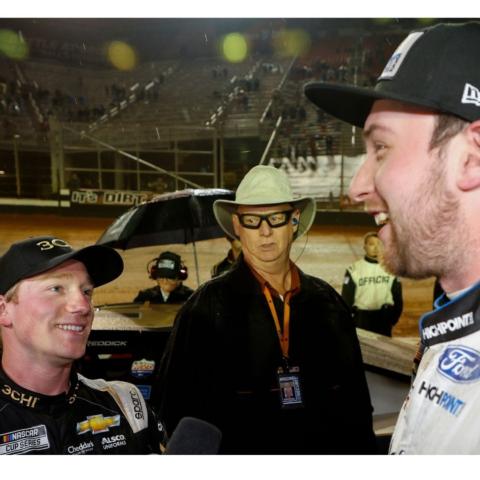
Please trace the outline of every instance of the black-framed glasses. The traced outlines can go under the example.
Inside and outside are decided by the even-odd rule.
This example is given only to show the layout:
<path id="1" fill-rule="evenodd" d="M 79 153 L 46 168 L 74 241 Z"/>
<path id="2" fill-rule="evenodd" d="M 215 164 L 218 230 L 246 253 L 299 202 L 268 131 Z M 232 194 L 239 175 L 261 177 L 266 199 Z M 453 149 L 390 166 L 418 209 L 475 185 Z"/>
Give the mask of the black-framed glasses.
<path id="1" fill-rule="evenodd" d="M 292 210 L 274 212 L 264 215 L 249 213 L 242 214 L 236 213 L 239 219 L 241 225 L 246 228 L 253 229 L 258 229 L 264 219 L 271 228 L 277 228 L 286 225 L 289 221 L 295 209 L 290 209 Z"/>

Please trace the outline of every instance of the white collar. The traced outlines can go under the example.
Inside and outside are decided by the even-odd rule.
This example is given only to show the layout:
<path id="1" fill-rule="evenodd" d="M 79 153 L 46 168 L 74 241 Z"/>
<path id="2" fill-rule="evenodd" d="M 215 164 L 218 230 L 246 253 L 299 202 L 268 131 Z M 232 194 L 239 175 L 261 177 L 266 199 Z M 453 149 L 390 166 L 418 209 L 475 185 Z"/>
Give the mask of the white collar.
<path id="1" fill-rule="evenodd" d="M 168 298 L 169 298 L 170 294 L 169 292 L 164 292 L 160 287 L 160 291 L 162 295 L 164 302 L 167 302 Z"/>

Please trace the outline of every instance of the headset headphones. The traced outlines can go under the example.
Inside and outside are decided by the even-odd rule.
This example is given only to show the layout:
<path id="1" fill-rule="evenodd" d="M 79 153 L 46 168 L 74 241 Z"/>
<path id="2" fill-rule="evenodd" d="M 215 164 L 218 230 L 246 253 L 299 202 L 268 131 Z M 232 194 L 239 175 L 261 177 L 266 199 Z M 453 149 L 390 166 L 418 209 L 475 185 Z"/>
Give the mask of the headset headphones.
<path id="1" fill-rule="evenodd" d="M 150 279 L 155 280 L 161 277 L 174 278 L 184 282 L 188 277 L 188 270 L 182 261 L 180 256 L 171 252 L 164 252 L 159 256 L 154 258 L 147 263 L 147 270 Z M 175 277 L 171 277 L 161 273 L 168 269 L 175 274 Z M 165 262 L 166 260 L 171 266 L 167 267 L 163 266 L 159 266 L 160 262 Z"/>
<path id="2" fill-rule="evenodd" d="M 299 220 L 297 218 L 293 217 L 292 220 L 291 219 L 293 225 L 295 226 L 299 224 Z"/>

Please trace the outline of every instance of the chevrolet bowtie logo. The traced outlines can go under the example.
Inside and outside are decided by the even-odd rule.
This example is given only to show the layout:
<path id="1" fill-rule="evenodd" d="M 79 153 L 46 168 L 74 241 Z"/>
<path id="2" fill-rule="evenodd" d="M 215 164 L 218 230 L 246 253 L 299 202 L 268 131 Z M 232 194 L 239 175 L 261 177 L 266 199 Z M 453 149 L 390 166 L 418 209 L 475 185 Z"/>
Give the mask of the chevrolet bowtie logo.
<path id="1" fill-rule="evenodd" d="M 115 427 L 120 425 L 120 415 L 105 417 L 101 414 L 97 415 L 87 417 L 87 420 L 77 423 L 76 429 L 78 434 L 83 434 L 89 432 L 95 434 L 104 432 L 108 432 L 110 427 Z"/>

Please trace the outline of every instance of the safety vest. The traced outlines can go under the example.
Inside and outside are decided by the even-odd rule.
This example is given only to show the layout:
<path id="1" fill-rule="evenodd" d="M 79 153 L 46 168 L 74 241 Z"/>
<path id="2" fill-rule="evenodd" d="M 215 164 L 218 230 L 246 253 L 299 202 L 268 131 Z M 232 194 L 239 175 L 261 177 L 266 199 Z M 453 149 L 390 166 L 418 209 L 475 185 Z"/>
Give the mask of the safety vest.
<path id="1" fill-rule="evenodd" d="M 355 285 L 355 291 L 354 306 L 362 310 L 379 310 L 384 304 L 393 305 L 394 303 L 392 292 L 392 287 L 395 277 L 387 272 L 380 264 L 371 262 L 361 259 L 351 265 L 347 269 Z"/>

